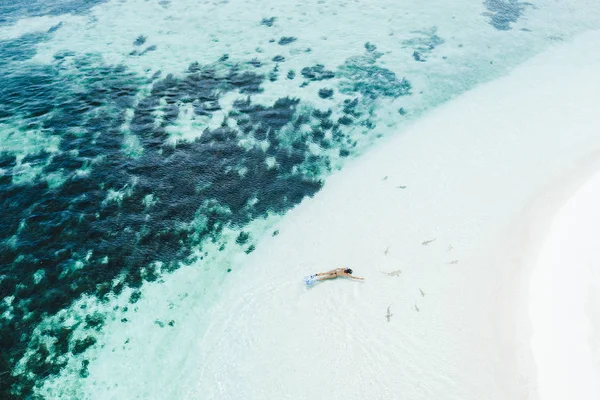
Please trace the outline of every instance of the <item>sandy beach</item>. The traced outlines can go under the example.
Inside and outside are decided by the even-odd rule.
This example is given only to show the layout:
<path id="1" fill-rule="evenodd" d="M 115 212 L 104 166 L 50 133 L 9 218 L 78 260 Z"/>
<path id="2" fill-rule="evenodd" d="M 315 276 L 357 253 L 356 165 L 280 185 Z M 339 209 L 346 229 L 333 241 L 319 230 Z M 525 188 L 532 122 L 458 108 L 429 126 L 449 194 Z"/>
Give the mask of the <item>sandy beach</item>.
<path id="1" fill-rule="evenodd" d="M 598 272 L 598 252 L 597 239 L 600 232 L 600 212 L 597 207 L 600 196 L 600 174 L 596 174 L 575 193 L 554 217 L 550 230 L 541 248 L 536 267 L 531 276 L 530 312 L 533 329 L 532 347 L 538 370 L 540 398 L 546 400 L 573 398 L 584 400 L 600 398 L 600 352 L 600 300 L 597 294 L 600 287 L 600 276 Z"/>
<path id="2" fill-rule="evenodd" d="M 187 398 L 226 399 L 307 399 L 330 398 L 361 399 L 405 398 L 418 399 L 535 399 L 539 391 L 530 343 L 532 329 L 528 314 L 529 276 L 555 212 L 600 167 L 598 125 L 599 51 L 600 36 L 597 32 L 584 35 L 533 58 L 506 77 L 479 87 L 440 108 L 402 134 L 391 138 L 329 180 L 324 190 L 292 211 L 278 227 L 279 235 L 265 239 L 246 265 L 229 281 L 225 294 L 209 312 L 210 328 L 199 339 L 194 350 L 202 364 L 185 366 L 190 373 L 196 367 L 197 383 L 182 394 Z M 346 265 L 366 282 L 340 280 L 320 283 L 308 290 L 301 281 L 304 275 Z"/>

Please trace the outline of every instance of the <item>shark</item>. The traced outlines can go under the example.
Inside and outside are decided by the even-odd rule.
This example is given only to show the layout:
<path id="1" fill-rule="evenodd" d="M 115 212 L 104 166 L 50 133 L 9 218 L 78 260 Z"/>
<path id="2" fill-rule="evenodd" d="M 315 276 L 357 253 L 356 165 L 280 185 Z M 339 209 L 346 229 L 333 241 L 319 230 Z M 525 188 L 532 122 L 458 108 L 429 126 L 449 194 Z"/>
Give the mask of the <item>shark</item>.
<path id="1" fill-rule="evenodd" d="M 387 313 L 385 317 L 386 317 L 388 323 L 389 322 L 390 322 L 391 317 L 395 314 L 391 314 L 390 310 L 391 308 L 391 304 L 387 309 Z"/>

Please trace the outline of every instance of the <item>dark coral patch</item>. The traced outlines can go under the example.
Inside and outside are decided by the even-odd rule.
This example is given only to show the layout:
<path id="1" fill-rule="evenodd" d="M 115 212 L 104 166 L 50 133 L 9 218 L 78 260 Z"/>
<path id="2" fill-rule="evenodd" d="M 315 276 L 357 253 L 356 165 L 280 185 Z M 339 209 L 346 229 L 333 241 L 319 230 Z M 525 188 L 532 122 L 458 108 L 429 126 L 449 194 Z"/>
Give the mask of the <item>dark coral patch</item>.
<path id="1" fill-rule="evenodd" d="M 139 35 L 133 43 L 134 46 L 140 46 L 144 44 L 146 42 L 147 38 L 147 37 L 143 35 Z"/>
<path id="2" fill-rule="evenodd" d="M 367 51 L 369 52 L 373 52 L 377 49 L 376 45 L 373 44 L 369 42 L 366 42 L 364 46 Z"/>
<path id="3" fill-rule="evenodd" d="M 298 39 L 294 37 L 287 37 L 283 36 L 285 37 L 281 37 L 278 42 L 279 45 L 286 45 L 294 42 Z"/>
<path id="4" fill-rule="evenodd" d="M 75 355 L 83 353 L 86 350 L 90 347 L 94 345 L 97 341 L 93 336 L 89 336 L 84 339 L 80 340 L 76 340 L 71 351 Z"/>
<path id="5" fill-rule="evenodd" d="M 324 65 L 320 64 L 317 64 L 311 67 L 306 67 L 301 70 L 302 76 L 307 79 L 313 81 L 318 81 L 331 79 L 335 77 L 334 71 L 326 70 Z"/>
<path id="6" fill-rule="evenodd" d="M 331 98 L 333 95 L 334 91 L 333 89 L 323 88 L 321 89 L 319 89 L 318 94 L 320 98 L 325 99 Z"/>
<path id="7" fill-rule="evenodd" d="M 413 49 L 413 60 L 420 62 L 425 62 L 434 49 L 444 43 L 444 41 L 441 37 L 437 35 L 437 27 L 429 28 L 431 29 L 410 32 L 415 36 L 413 38 L 403 41 L 403 47 L 405 47 Z"/>
<path id="8" fill-rule="evenodd" d="M 412 86 L 406 78 L 398 79 L 394 72 L 381 66 L 377 65 L 377 61 L 383 54 L 368 50 L 364 56 L 351 57 L 340 67 L 337 74 L 340 79 L 340 92 L 351 95 L 358 93 L 371 99 L 375 99 L 381 96 L 394 98 L 410 94 Z"/>
<path id="9" fill-rule="evenodd" d="M 276 17 L 271 17 L 269 18 L 263 18 L 260 24 L 268 27 L 272 27 L 273 26 L 275 21 L 276 21 Z"/>
<path id="10" fill-rule="evenodd" d="M 511 24 L 517 21 L 522 15 L 527 7 L 533 7 L 532 3 L 515 0 L 484 0 L 483 4 L 489 10 L 481 15 L 483 15 L 489 18 L 489 24 L 498 30 L 505 31 L 511 29 Z"/>

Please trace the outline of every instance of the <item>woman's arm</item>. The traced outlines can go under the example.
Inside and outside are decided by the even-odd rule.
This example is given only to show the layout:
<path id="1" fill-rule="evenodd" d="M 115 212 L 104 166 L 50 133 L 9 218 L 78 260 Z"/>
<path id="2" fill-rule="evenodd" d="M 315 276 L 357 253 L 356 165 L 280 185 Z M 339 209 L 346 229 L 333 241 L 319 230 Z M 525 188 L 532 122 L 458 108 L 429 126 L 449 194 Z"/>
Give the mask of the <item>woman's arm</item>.
<path id="1" fill-rule="evenodd" d="M 343 275 L 354 280 L 364 280 L 364 278 L 358 277 L 356 277 L 352 275 L 347 273 L 343 273 Z"/>

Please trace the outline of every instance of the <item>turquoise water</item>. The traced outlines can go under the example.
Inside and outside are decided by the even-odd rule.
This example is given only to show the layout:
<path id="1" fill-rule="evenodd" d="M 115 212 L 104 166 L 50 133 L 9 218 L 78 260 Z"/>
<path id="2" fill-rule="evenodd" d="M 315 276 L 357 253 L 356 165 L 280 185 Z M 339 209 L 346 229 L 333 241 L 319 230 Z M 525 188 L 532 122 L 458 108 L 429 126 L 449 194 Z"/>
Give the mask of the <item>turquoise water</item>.
<path id="1" fill-rule="evenodd" d="M 120 382 L 102 382 L 102 391 L 86 392 L 101 352 L 119 352 L 135 344 L 126 339 L 122 349 L 104 347 L 107 336 L 153 328 L 150 344 L 182 360 L 187 356 L 179 338 L 190 340 L 191 333 L 177 331 L 177 323 L 191 303 L 197 309 L 219 297 L 219 286 L 255 248 L 263 235 L 277 235 L 276 222 L 302 200 L 313 196 L 327 183 L 327 177 L 386 135 L 399 134 L 411 121 L 427 117 L 427 111 L 484 82 L 500 76 L 547 47 L 600 24 L 598 5 L 591 1 L 565 5 L 512 1 L 460 2 L 456 4 L 384 1 L 222 2 L 114 1 L 14 1 L 0 6 L 0 226 L 0 270 L 2 349 L 0 360 L 0 393 L 3 398 L 106 398 Z M 153 395 L 131 394 L 131 398 L 147 398 Z"/>

